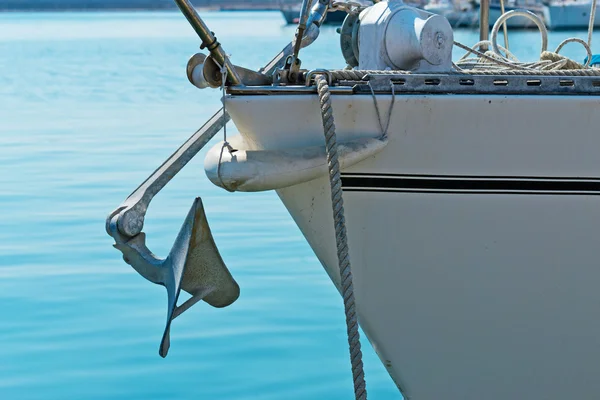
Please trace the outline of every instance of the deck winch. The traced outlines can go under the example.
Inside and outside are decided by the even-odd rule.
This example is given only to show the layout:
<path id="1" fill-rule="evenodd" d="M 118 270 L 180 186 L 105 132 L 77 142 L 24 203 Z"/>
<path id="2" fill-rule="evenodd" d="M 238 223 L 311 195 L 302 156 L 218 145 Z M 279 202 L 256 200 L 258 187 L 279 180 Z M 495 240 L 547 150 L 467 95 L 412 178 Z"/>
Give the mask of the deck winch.
<path id="1" fill-rule="evenodd" d="M 421 72 L 440 72 L 452 70 L 453 29 L 445 17 L 406 5 L 400 0 L 394 0 L 386 2 L 380 2 L 364 10 L 358 15 L 349 14 L 340 30 L 342 53 L 350 67 L 357 67 L 362 70 L 384 70 L 388 69 Z"/>

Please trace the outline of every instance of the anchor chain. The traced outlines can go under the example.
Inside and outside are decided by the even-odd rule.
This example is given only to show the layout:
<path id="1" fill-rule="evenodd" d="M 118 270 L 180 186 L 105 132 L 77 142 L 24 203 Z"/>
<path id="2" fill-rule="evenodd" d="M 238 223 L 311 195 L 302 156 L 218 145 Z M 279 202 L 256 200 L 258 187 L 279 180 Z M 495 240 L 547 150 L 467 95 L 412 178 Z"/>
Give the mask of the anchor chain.
<path id="1" fill-rule="evenodd" d="M 344 302 L 344 306 L 354 385 L 355 400 L 367 400 L 366 384 L 364 376 L 360 338 L 356 310 L 352 276 L 344 213 L 341 182 L 340 167 L 338 159 L 336 135 L 328 82 L 324 75 L 321 74 L 314 76 L 317 84 L 325 139 L 329 174 L 338 259 L 341 281 L 342 294 Z"/>

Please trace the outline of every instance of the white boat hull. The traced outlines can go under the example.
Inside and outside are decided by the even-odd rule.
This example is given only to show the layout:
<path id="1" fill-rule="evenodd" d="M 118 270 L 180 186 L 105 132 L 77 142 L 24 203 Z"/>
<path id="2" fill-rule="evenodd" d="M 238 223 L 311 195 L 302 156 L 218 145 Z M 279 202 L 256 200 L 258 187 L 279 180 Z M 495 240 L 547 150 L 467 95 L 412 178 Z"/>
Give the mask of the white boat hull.
<path id="1" fill-rule="evenodd" d="M 455 8 L 452 4 L 440 3 L 430 3 L 423 7 L 424 10 L 432 13 L 444 16 L 453 28 L 468 27 L 474 26 L 478 21 L 478 15 L 477 10 L 470 8 L 463 8 L 465 9 Z"/>
<path id="2" fill-rule="evenodd" d="M 524 29 L 537 29 L 537 25 L 530 19 L 525 17 L 517 16 L 510 18 L 506 21 L 507 27 L 511 28 Z M 544 22 L 545 18 L 543 8 L 536 8 L 528 7 L 522 6 L 524 7 L 505 7 L 505 12 L 516 10 L 520 10 L 525 9 L 535 14 L 540 17 Z M 500 6 L 491 5 L 489 11 L 489 24 L 491 28 L 502 14 Z"/>
<path id="3" fill-rule="evenodd" d="M 544 13 L 548 28 L 556 30 L 557 29 L 587 29 L 589 25 L 590 14 L 591 10 L 591 3 L 579 2 L 565 2 L 563 3 L 552 3 L 545 7 Z M 600 14 L 597 9 L 594 20 L 594 27 L 600 27 Z"/>
<path id="4" fill-rule="evenodd" d="M 359 320 L 364 331 L 405 398 L 415 400 L 593 399 L 600 395 L 600 317 L 600 178 L 600 134 L 577 126 L 600 126 L 599 99 L 589 96 L 397 95 L 389 133 L 389 143 L 381 152 L 343 171 L 346 218 Z M 280 149 L 323 144 L 317 95 L 285 95 L 281 96 L 234 96 L 227 99 L 227 107 L 242 135 L 258 149 Z M 276 191 L 338 288 L 339 280 L 328 179 L 322 178 Z M 333 105 L 339 142 L 381 135 L 371 95 L 333 95 Z M 378 95 L 380 111 L 385 119 L 391 95 Z"/>

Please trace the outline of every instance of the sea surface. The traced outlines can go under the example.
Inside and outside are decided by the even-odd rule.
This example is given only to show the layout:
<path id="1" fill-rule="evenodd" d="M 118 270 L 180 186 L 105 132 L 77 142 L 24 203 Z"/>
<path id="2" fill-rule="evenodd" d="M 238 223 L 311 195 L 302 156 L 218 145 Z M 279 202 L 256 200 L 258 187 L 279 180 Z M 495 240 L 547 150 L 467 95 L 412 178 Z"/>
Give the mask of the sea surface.
<path id="1" fill-rule="evenodd" d="M 342 300 L 275 193 L 231 194 L 212 185 L 203 174 L 203 150 L 154 200 L 147 214 L 145 230 L 151 250 L 166 256 L 195 196 L 201 196 L 220 253 L 241 287 L 241 298 L 230 307 L 218 310 L 200 302 L 172 324 L 170 353 L 166 359 L 158 357 L 158 347 L 165 321 L 166 293 L 163 287 L 149 283 L 123 262 L 104 229 L 105 217 L 220 106 L 220 92 L 194 88 L 185 78 L 186 61 L 197 50 L 200 42 L 183 17 L 175 12 L 107 13 L 0 13 L 0 374 L 0 400 L 169 399 L 350 399 L 353 395 Z M 255 69 L 268 62 L 294 35 L 277 12 L 205 13 L 206 21 L 235 63 Z M 325 27 L 316 43 L 300 53 L 306 68 L 340 68 L 344 66 L 334 27 Z M 363 340 L 367 386 L 371 400 L 402 398 L 367 341 Z M 523 60 L 536 59 L 541 41 L 537 32 L 512 32 L 510 38 L 513 52 Z M 550 34 L 550 50 L 568 36 L 586 37 L 586 32 L 559 32 Z M 476 30 L 457 31 L 455 39 L 471 45 L 478 40 Z M 586 52 L 575 43 L 564 48 L 564 54 L 582 61 Z"/>

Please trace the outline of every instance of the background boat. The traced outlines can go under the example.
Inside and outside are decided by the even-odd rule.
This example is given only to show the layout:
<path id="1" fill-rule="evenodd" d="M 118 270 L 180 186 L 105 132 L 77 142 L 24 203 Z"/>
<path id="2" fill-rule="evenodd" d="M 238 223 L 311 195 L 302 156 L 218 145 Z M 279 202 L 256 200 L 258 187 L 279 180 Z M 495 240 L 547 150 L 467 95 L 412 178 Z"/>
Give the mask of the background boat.
<path id="1" fill-rule="evenodd" d="M 422 7 L 426 11 L 444 16 L 450 23 L 453 28 L 462 27 L 470 27 L 476 25 L 478 21 L 478 11 L 473 2 L 469 1 L 455 0 L 456 1 L 448 0 L 434 0 L 429 2 Z"/>
<path id="2" fill-rule="evenodd" d="M 301 6 L 301 2 L 296 4 L 288 5 L 282 5 L 280 10 L 287 24 L 296 24 L 299 22 L 299 18 Z M 343 11 L 328 12 L 324 23 L 331 24 L 341 24 L 345 18 L 347 14 Z"/>
<path id="3" fill-rule="evenodd" d="M 588 29 L 591 8 L 591 1 L 587 0 L 574 0 L 569 1 L 559 0 L 554 0 L 546 4 L 544 11 L 546 25 L 550 29 Z M 600 27 L 600 15 L 596 13 L 594 21 L 594 27 Z"/>
<path id="4" fill-rule="evenodd" d="M 532 12 L 537 15 L 544 21 L 544 5 L 538 0 L 508 0 L 504 2 L 504 12 L 520 9 L 524 9 Z M 507 20 L 506 23 L 509 28 L 515 28 L 519 29 L 530 28 L 535 28 L 536 26 L 534 22 L 528 18 L 516 16 Z M 491 27 L 502 14 L 501 5 L 499 0 L 491 0 L 489 8 L 489 23 Z"/>

